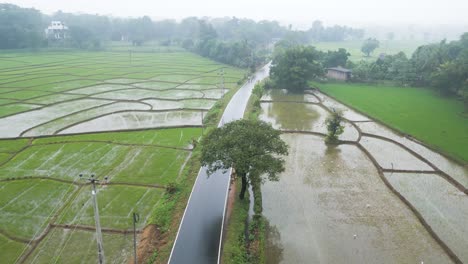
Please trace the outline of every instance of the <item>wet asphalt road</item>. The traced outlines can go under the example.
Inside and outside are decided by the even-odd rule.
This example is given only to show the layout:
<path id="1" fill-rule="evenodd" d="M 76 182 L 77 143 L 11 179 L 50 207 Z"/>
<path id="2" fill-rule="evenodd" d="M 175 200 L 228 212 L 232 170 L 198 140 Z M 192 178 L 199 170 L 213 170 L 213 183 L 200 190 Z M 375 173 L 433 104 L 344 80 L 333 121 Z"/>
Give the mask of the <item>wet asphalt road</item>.
<path id="1" fill-rule="evenodd" d="M 188 204 L 183 217 L 169 261 L 170 264 L 210 264 L 219 262 L 220 245 L 225 209 L 230 178 L 230 171 L 217 171 L 208 177 L 206 172 L 206 168 L 202 167 L 200 170 L 190 196 Z M 226 108 L 219 125 L 220 126 L 232 121 L 237 120 L 242 118 L 253 88 L 256 82 L 268 77 L 270 63 L 255 73 L 252 81 L 246 82 L 233 97 Z"/>

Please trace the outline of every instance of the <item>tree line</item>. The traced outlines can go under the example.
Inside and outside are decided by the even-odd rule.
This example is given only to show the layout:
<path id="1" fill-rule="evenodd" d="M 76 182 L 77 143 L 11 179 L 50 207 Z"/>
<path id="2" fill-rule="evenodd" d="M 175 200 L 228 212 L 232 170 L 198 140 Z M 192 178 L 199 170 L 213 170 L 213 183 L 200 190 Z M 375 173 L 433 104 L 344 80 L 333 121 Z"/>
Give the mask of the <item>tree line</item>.
<path id="1" fill-rule="evenodd" d="M 468 110 L 468 33 L 464 33 L 459 40 L 448 42 L 444 40 L 439 43 L 425 45 L 418 47 L 411 57 L 407 57 L 405 53 L 401 52 L 394 55 L 387 55 L 379 57 L 376 61 L 370 62 L 348 63 L 348 66 L 353 69 L 353 80 L 363 82 L 372 82 L 380 80 L 394 81 L 400 85 L 407 86 L 419 86 L 432 87 L 442 94 L 447 95 L 457 95 L 463 97 Z"/>
<path id="2" fill-rule="evenodd" d="M 75 14 L 59 11 L 51 15 L 46 15 L 32 8 L 24 8 L 11 4 L 0 4 L 0 49 L 16 49 L 61 46 L 85 49 L 100 48 L 103 42 L 110 41 L 128 41 L 135 45 L 141 45 L 149 41 L 157 41 L 162 45 L 179 45 L 201 54 L 229 64 L 243 67 L 252 65 L 253 61 L 261 60 L 265 52 L 257 51 L 267 48 L 269 44 L 277 40 L 286 38 L 298 43 L 314 41 L 339 41 L 351 38 L 360 38 L 364 34 L 364 30 L 341 26 L 324 27 L 322 22 L 316 21 L 309 30 L 302 31 L 292 30 L 291 25 L 287 27 L 281 25 L 276 21 L 263 20 L 258 22 L 249 19 L 227 18 L 205 18 L 201 19 L 194 17 L 185 18 L 179 22 L 170 19 L 155 21 L 146 16 L 138 18 L 118 18 L 106 16 L 87 14 Z M 59 41 L 46 38 L 44 31 L 51 21 L 60 21 L 69 27 L 69 39 Z"/>
<path id="3" fill-rule="evenodd" d="M 362 61 L 355 63 L 348 60 L 350 54 L 344 49 L 325 52 L 318 50 L 311 46 L 295 45 L 285 40 L 278 43 L 275 49 L 273 63 L 271 70 L 271 82 L 267 85 L 298 91 L 305 90 L 308 80 L 314 79 L 323 80 L 327 67 L 345 66 L 352 69 L 352 77 L 350 81 L 361 82 L 391 81 L 403 86 L 432 87 L 442 95 L 453 95 L 462 99 L 468 112 L 468 33 L 464 33 L 459 40 L 448 42 L 444 40 L 439 43 L 419 46 L 409 59 L 403 51 L 393 55 L 384 55 L 373 61 Z"/>

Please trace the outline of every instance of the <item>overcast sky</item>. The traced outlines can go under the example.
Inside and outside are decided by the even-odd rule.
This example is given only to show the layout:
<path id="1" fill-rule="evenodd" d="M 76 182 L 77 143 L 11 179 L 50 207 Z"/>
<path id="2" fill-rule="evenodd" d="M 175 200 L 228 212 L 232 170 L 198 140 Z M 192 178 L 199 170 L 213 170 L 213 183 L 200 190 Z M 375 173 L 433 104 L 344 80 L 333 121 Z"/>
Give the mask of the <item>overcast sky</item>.
<path id="1" fill-rule="evenodd" d="M 122 17 L 135 17 L 147 15 L 153 18 L 174 18 L 178 19 L 190 16 L 209 16 L 213 17 L 234 16 L 258 20 L 265 19 L 272 19 L 279 20 L 285 23 L 306 24 L 316 19 L 323 20 L 326 24 L 339 23 L 345 23 L 353 25 L 360 25 L 372 23 L 386 24 L 391 23 L 404 24 L 408 23 L 427 24 L 453 24 L 457 23 L 468 24 L 468 0 L 339 0 L 206 0 L 74 0 L 6 0 L 10 2 L 25 7 L 34 7 L 46 13 L 52 13 L 58 10 L 66 12 L 79 12 L 110 15 Z"/>

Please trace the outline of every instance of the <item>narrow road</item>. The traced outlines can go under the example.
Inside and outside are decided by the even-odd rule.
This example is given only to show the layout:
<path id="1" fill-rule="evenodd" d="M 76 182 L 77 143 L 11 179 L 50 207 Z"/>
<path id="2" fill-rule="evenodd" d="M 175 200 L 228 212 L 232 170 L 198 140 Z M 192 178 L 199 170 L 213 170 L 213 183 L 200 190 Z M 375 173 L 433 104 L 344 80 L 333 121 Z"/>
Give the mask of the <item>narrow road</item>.
<path id="1" fill-rule="evenodd" d="M 169 260 L 169 264 L 184 264 L 188 263 L 195 264 L 207 264 L 219 262 L 220 249 L 227 196 L 230 178 L 230 171 L 225 172 L 221 170 L 217 171 L 208 177 L 205 166 L 200 169 L 200 170 L 190 196 Z M 256 72 L 252 81 L 244 84 L 233 97 L 226 108 L 220 123 L 218 127 L 232 121 L 237 120 L 242 118 L 253 88 L 256 82 L 268 77 L 270 64 L 268 64 L 260 70 Z"/>

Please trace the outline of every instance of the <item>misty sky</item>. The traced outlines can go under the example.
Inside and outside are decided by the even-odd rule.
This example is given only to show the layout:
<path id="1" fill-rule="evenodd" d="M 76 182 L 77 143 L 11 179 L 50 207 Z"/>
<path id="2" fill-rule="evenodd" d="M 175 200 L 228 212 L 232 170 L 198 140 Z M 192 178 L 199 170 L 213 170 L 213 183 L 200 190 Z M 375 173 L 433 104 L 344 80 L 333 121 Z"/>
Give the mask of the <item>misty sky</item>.
<path id="1" fill-rule="evenodd" d="M 156 19 L 165 18 L 174 18 L 178 19 L 190 16 L 208 16 L 212 17 L 235 16 L 243 18 L 251 18 L 256 20 L 267 19 L 279 20 L 285 23 L 304 24 L 319 19 L 329 24 L 334 23 L 345 23 L 353 25 L 360 25 L 372 23 L 386 24 L 391 23 L 403 24 L 407 23 L 428 24 L 468 24 L 468 0 L 340 0 L 207 0 L 71 0 L 5 0 L 23 7 L 34 7 L 49 14 L 59 10 L 66 12 L 79 12 L 110 15 L 122 17 L 136 17 L 146 15 Z"/>

